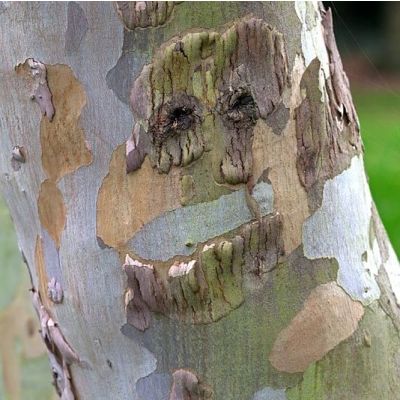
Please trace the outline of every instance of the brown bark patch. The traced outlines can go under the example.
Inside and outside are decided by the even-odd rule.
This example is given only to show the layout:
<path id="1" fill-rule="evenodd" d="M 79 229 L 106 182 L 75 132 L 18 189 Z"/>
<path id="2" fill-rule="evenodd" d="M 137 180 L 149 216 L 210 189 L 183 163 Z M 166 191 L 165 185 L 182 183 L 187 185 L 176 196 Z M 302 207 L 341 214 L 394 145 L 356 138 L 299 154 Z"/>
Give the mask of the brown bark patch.
<path id="1" fill-rule="evenodd" d="M 327 353 L 341 342 L 352 335 L 364 313 L 363 307 L 359 302 L 353 301 L 334 281 L 316 287 L 307 298 L 302 309 L 294 318 L 288 326 L 280 332 L 274 344 L 269 357 L 270 362 L 277 370 L 291 373 L 304 372 L 311 363 L 319 360 Z"/>
<path id="2" fill-rule="evenodd" d="M 86 97 L 85 92 L 81 84 L 75 77 L 71 69 L 65 65 L 47 65 L 47 78 L 49 86 L 53 96 L 53 102 L 57 111 L 52 121 L 42 119 L 40 132 L 42 152 L 42 161 L 43 167 L 49 178 L 56 182 L 65 175 L 74 171 L 81 166 L 90 164 L 92 160 L 92 156 L 90 151 L 87 146 L 83 129 L 79 126 L 79 121 L 82 110 L 86 103 Z"/>
<path id="3" fill-rule="evenodd" d="M 113 153 L 110 163 L 109 173 L 104 179 L 98 194 L 97 205 L 97 236 L 107 245 L 115 248 L 123 245 L 145 224 L 159 215 L 167 211 L 180 207 L 179 195 L 180 187 L 180 180 L 179 171 L 173 169 L 169 175 L 162 175 L 155 172 L 146 158 L 141 168 L 130 174 L 126 174 L 126 160 L 125 145 L 120 145 Z"/>
<path id="4" fill-rule="evenodd" d="M 361 152 L 361 142 L 357 120 L 353 105 L 349 112 L 344 111 L 351 106 L 347 103 L 351 97 L 348 85 L 341 87 L 341 91 L 348 90 L 346 98 L 339 97 L 344 103 L 337 103 L 336 89 L 332 84 L 333 77 L 326 79 L 323 88 L 319 88 L 320 63 L 318 59 L 314 59 L 304 72 L 300 86 L 306 95 L 301 103 L 295 110 L 297 146 L 297 169 L 301 183 L 309 194 L 309 205 L 311 210 L 318 208 L 322 200 L 323 185 L 326 180 L 332 178 L 350 166 L 352 158 Z M 340 64 L 335 58 L 331 63 L 331 69 L 334 64 L 335 74 L 339 73 L 345 76 Z"/>
<path id="5" fill-rule="evenodd" d="M 52 180 L 45 180 L 41 185 L 38 201 L 39 218 L 42 226 L 46 229 L 56 244 L 58 249 L 60 246 L 61 237 L 66 221 L 66 206 L 65 208 L 63 197 L 60 191 Z"/>
<path id="6" fill-rule="evenodd" d="M 314 210 L 320 206 L 324 182 L 340 173 L 349 167 L 352 158 L 361 152 L 362 148 L 357 117 L 351 96 L 349 83 L 343 67 L 334 37 L 331 10 L 326 12 L 322 11 L 322 23 L 324 30 L 324 37 L 329 59 L 330 76 L 325 78 L 324 83 L 320 89 L 320 63 L 318 59 L 314 59 L 307 68 L 301 80 L 301 88 L 306 95 L 295 111 L 298 150 L 297 167 L 300 181 L 309 194 L 309 203 L 310 209 Z"/>
<path id="7" fill-rule="evenodd" d="M 48 279 L 45 262 L 44 255 L 43 246 L 41 238 L 38 235 L 36 239 L 35 254 L 35 262 L 36 270 L 38 278 L 38 290 L 41 295 L 43 299 L 44 305 L 46 308 L 50 307 L 50 303 L 47 295 L 47 290 Z"/>
<path id="8" fill-rule="evenodd" d="M 115 3 L 115 7 L 118 15 L 125 27 L 130 30 L 137 28 L 157 27 L 164 24 L 170 16 L 174 7 L 174 1 L 140 1 L 126 2 L 120 1 Z"/>
<path id="9" fill-rule="evenodd" d="M 172 374 L 173 382 L 169 398 L 169 400 L 204 400 L 213 398 L 213 392 L 211 387 L 200 381 L 198 377 L 192 372 L 188 370 L 183 369 L 179 369 Z"/>
<path id="10" fill-rule="evenodd" d="M 302 224 L 309 215 L 307 199 L 307 194 L 300 182 L 296 167 L 296 131 L 293 119 L 291 119 L 283 133 L 279 135 L 274 134 L 270 128 L 261 120 L 255 128 L 254 139 L 252 150 L 253 154 L 253 176 L 256 181 L 268 168 L 268 176 L 274 190 L 274 210 L 279 213 L 282 223 L 282 237 L 286 254 L 290 253 L 298 247 L 302 242 Z"/>

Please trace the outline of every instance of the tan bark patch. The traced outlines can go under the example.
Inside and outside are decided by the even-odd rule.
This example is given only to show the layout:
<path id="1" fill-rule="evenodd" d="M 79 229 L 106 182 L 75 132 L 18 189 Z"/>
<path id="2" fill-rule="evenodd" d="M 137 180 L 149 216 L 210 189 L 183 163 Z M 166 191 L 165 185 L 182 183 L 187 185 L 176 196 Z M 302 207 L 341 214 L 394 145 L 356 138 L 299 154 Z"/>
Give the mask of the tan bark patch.
<path id="1" fill-rule="evenodd" d="M 85 141 L 84 131 L 79 125 L 79 120 L 82 110 L 86 103 L 86 96 L 83 87 L 75 77 L 71 69 L 65 65 L 47 65 L 47 81 L 52 94 L 52 100 L 56 111 L 51 122 L 47 118 L 42 118 L 41 125 L 42 164 L 49 178 L 56 181 L 68 173 L 72 172 L 81 166 L 90 164 L 92 160 L 92 156 Z"/>
<path id="2" fill-rule="evenodd" d="M 140 169 L 128 174 L 126 172 L 126 166 L 125 145 L 120 145 L 113 153 L 108 174 L 105 178 L 99 191 L 97 203 L 97 236 L 101 238 L 104 243 L 112 247 L 118 247 L 123 245 L 145 224 L 154 218 L 170 210 L 180 207 L 180 172 L 176 169 L 172 169 L 169 174 L 159 174 L 151 167 L 150 163 L 146 158 Z"/>
<path id="3" fill-rule="evenodd" d="M 353 334 L 364 312 L 363 306 L 359 302 L 353 301 L 334 281 L 316 287 L 310 294 L 305 302 L 302 310 L 298 313 L 287 327 L 281 331 L 276 340 L 269 357 L 271 364 L 278 370 L 290 373 L 304 372 L 311 363 L 319 360 L 327 353 L 341 342 Z"/>
<path id="4" fill-rule="evenodd" d="M 46 308 L 51 309 L 51 304 L 48 298 L 47 293 L 47 289 L 48 279 L 45 262 L 42 241 L 38 235 L 36 239 L 35 254 L 35 260 L 36 270 L 38 278 L 38 290 L 43 300 L 43 304 Z"/>
<path id="5" fill-rule="evenodd" d="M 274 192 L 274 210 L 281 215 L 283 226 L 282 235 L 286 254 L 290 253 L 302 243 L 302 224 L 309 215 L 307 197 L 306 193 L 300 182 L 296 167 L 296 162 L 297 142 L 296 142 L 294 121 L 290 120 L 288 125 L 282 135 L 275 135 L 272 131 L 263 121 L 259 121 L 255 128 L 253 146 L 253 174 L 255 182 L 262 175 L 265 170 L 268 170 L 268 178 L 271 182 Z"/>
<path id="6" fill-rule="evenodd" d="M 62 194 L 53 181 L 45 180 L 41 185 L 38 201 L 38 208 L 40 221 L 42 225 L 48 232 L 56 244 L 57 248 L 60 248 L 61 235 L 65 225 L 66 219 L 66 210 Z"/>

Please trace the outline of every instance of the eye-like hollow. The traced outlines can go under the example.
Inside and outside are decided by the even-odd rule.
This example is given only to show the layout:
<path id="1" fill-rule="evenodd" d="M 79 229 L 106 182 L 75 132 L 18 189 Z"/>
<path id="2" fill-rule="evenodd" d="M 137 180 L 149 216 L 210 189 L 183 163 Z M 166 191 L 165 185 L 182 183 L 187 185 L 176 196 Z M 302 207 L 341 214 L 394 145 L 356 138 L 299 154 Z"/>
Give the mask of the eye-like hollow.
<path id="1" fill-rule="evenodd" d="M 226 125 L 230 127 L 241 127 L 245 128 L 254 125 L 259 117 L 259 111 L 256 103 L 249 89 L 238 88 L 240 89 L 230 89 L 220 100 L 220 105 L 218 109 L 219 113 L 221 114 Z"/>
<path id="2" fill-rule="evenodd" d="M 175 135 L 195 128 L 201 119 L 201 110 L 196 98 L 182 94 L 172 99 L 167 103 L 160 107 L 150 119 L 149 124 L 149 133 L 154 145 L 159 145 L 169 138 L 175 136 Z"/>
<path id="3" fill-rule="evenodd" d="M 244 93 L 237 97 L 234 101 L 230 108 L 227 111 L 227 115 L 232 121 L 236 122 L 245 121 L 253 123 L 257 120 L 258 116 L 258 110 L 254 100 L 251 94 Z"/>
<path id="4" fill-rule="evenodd" d="M 169 116 L 169 128 L 172 130 L 187 130 L 193 125 L 195 121 L 194 110 L 186 106 L 178 107 L 173 109 Z"/>

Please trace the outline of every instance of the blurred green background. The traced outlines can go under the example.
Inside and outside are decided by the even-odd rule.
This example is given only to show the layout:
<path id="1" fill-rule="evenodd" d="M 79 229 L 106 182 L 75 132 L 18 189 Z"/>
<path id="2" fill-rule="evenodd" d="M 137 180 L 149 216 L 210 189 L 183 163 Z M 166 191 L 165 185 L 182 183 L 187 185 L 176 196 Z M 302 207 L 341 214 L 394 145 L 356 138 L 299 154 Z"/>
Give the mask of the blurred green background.
<path id="1" fill-rule="evenodd" d="M 380 214 L 396 252 L 400 254 L 400 140 L 400 2 L 370 2 L 366 4 L 359 2 L 324 2 L 333 9 L 335 31 L 344 66 L 351 83 L 353 97 L 361 124 L 361 131 L 365 149 L 365 162 L 371 190 Z M 36 332 L 38 328 L 36 318 L 30 303 L 28 274 L 21 260 L 11 222 L 4 203 L 0 198 L 0 345 L 0 374 L 4 376 L 0 380 L 0 399 L 47 400 L 55 398 L 55 392 L 50 384 L 51 378 L 45 351 Z M 1 366 L 7 364 L 11 366 L 12 376 L 5 376 Z M 18 321 L 9 313 L 16 310 L 20 315 Z"/>
<path id="2" fill-rule="evenodd" d="M 386 89 L 373 89 L 366 87 L 355 87 L 352 91 L 354 100 L 360 121 L 362 137 L 365 148 L 365 163 L 371 191 L 379 212 L 396 252 L 400 256 L 400 127 L 400 96 Z"/>

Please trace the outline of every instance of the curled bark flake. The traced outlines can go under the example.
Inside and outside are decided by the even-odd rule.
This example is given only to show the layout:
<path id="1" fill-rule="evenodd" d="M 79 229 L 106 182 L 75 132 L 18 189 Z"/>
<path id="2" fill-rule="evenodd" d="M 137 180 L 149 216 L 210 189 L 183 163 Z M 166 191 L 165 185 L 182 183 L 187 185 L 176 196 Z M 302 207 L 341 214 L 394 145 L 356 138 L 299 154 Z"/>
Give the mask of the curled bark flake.
<path id="1" fill-rule="evenodd" d="M 179 369 L 172 374 L 173 380 L 172 386 L 169 398 L 169 400 L 204 400 L 213 398 L 213 392 L 211 387 L 200 381 L 198 377 L 192 372 L 188 370 L 183 369 Z"/>
<path id="2" fill-rule="evenodd" d="M 76 353 L 67 342 L 60 329 L 57 323 L 51 318 L 49 318 L 47 324 L 48 329 L 51 341 L 60 353 L 63 359 L 67 364 L 71 364 L 75 362 L 79 362 L 80 361 L 79 357 Z"/>
<path id="3" fill-rule="evenodd" d="M 140 168 L 149 150 L 149 140 L 147 134 L 141 130 L 139 124 L 136 123 L 131 136 L 126 143 L 126 172 L 129 173 L 134 171 Z"/>
<path id="4" fill-rule="evenodd" d="M 39 106 L 43 116 L 47 116 L 48 120 L 52 121 L 55 111 L 52 99 L 52 94 L 50 91 L 47 80 L 47 70 L 45 64 L 32 58 L 28 58 L 23 64 L 19 64 L 16 68 L 17 73 L 21 73 L 29 83 L 31 95 L 31 99 L 35 101 Z"/>
<path id="5" fill-rule="evenodd" d="M 249 279 L 252 280 L 251 277 L 255 278 L 254 283 L 258 286 L 262 282 L 261 278 L 267 273 L 273 270 L 278 264 L 284 254 L 284 247 L 282 237 L 282 220 L 278 214 L 271 217 L 265 217 L 258 221 L 246 225 L 242 230 L 241 234 L 244 240 L 246 273 L 249 275 Z"/>
<path id="6" fill-rule="evenodd" d="M 20 146 L 14 146 L 12 150 L 11 165 L 14 171 L 16 171 L 20 170 L 22 164 L 26 162 L 26 151 L 24 147 Z"/>
<path id="7" fill-rule="evenodd" d="M 306 94 L 302 102 L 295 111 L 296 125 L 296 133 L 298 144 L 297 168 L 300 181 L 309 194 L 309 206 L 312 212 L 320 206 L 322 199 L 323 183 L 339 174 L 350 166 L 351 159 L 362 151 L 362 147 L 357 116 L 351 97 L 349 85 L 334 38 L 331 11 L 322 11 L 322 20 L 325 42 L 328 53 L 330 73 L 329 77 L 325 77 L 325 81 L 319 90 L 321 79 L 325 74 L 317 57 L 310 62 L 301 80 L 301 87 Z"/>
<path id="8" fill-rule="evenodd" d="M 260 19 L 252 18 L 240 21 L 221 36 L 221 52 L 226 53 L 226 48 L 233 39 L 236 43 L 235 51 L 228 52 L 225 57 L 229 62 L 221 60 L 224 66 L 221 72 L 221 78 L 218 85 L 219 91 L 222 95 L 217 102 L 217 109 L 222 119 L 224 130 L 224 140 L 225 154 L 221 160 L 221 180 L 233 184 L 247 182 L 252 173 L 253 164 L 252 155 L 252 147 L 255 124 L 259 118 L 266 119 L 280 106 L 285 88 L 289 85 L 285 47 L 282 35 Z"/>
<path id="9" fill-rule="evenodd" d="M 141 28 L 156 27 L 165 24 L 171 14 L 176 2 L 170 1 L 141 1 L 125 2 L 119 1 L 115 3 L 115 7 L 118 14 L 125 27 L 130 30 L 134 30 L 136 28 Z"/>
<path id="10" fill-rule="evenodd" d="M 21 163 L 25 163 L 26 159 L 26 153 L 24 147 L 20 146 L 14 146 L 12 150 L 12 158 L 16 161 L 17 161 Z"/>
<path id="11" fill-rule="evenodd" d="M 187 263 L 183 262 L 179 263 L 179 262 L 174 263 L 169 269 L 168 272 L 168 276 L 172 278 L 186 275 L 195 267 L 196 261 L 197 260 L 191 260 L 191 261 Z"/>
<path id="12" fill-rule="evenodd" d="M 32 288 L 32 302 L 40 321 L 41 328 L 40 332 L 43 340 L 46 346 L 54 380 L 54 384 L 58 393 L 62 399 L 69 400 L 74 400 L 75 398 L 72 387 L 71 377 L 69 371 L 69 365 L 76 362 L 81 362 L 79 357 L 66 340 L 59 327 L 43 304 L 39 292 Z"/>
<path id="13" fill-rule="evenodd" d="M 61 303 L 63 299 L 63 290 L 60 283 L 53 277 L 48 283 L 47 291 L 47 295 L 50 300 L 55 303 Z"/>

